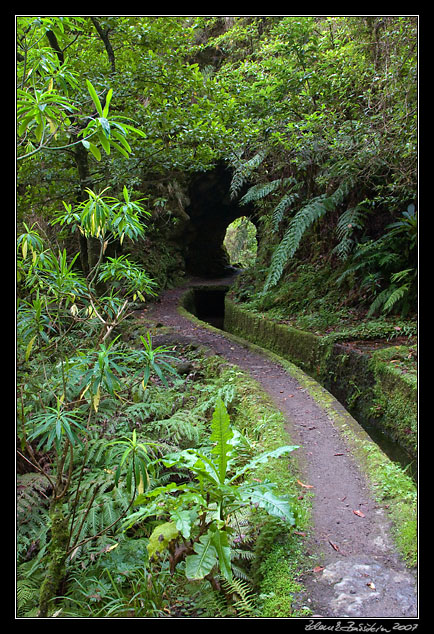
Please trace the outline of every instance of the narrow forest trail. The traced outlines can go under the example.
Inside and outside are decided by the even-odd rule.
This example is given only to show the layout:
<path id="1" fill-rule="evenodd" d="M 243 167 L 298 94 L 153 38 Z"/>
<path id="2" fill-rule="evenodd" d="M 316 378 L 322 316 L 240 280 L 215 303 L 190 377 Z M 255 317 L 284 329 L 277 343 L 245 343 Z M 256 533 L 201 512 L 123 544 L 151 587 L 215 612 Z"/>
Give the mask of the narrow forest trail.
<path id="1" fill-rule="evenodd" d="M 139 316 L 147 323 L 159 323 L 172 329 L 179 336 L 210 347 L 217 353 L 250 374 L 262 387 L 285 417 L 292 442 L 299 445 L 300 464 L 303 474 L 303 482 L 312 487 L 312 536 L 306 538 L 306 554 L 312 561 L 312 571 L 303 581 L 306 591 L 297 601 L 311 608 L 315 616 L 326 618 L 389 618 L 393 619 L 417 617 L 417 595 L 415 575 L 401 562 L 389 534 L 389 521 L 385 510 L 371 497 L 369 488 L 364 476 L 330 417 L 298 382 L 283 367 L 245 345 L 235 342 L 223 332 L 203 327 L 181 315 L 178 311 L 181 296 L 189 286 L 197 286 L 200 282 L 209 285 L 210 281 L 191 279 L 184 287 L 166 291 L 161 296 L 161 301 L 151 305 Z M 216 285 L 226 280 L 213 280 Z"/>

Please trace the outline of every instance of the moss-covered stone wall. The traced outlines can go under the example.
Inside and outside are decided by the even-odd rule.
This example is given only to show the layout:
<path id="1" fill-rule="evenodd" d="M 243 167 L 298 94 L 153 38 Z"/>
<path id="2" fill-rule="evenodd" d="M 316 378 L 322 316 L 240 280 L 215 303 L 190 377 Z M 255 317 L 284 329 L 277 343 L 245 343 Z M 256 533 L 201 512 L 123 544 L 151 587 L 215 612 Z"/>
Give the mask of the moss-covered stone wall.
<path id="1" fill-rule="evenodd" d="M 415 377 L 404 375 L 389 365 L 391 349 L 380 350 L 368 355 L 308 332 L 303 332 L 292 327 L 277 323 L 267 318 L 248 311 L 227 296 L 225 302 L 225 330 L 271 351 L 275 353 L 299 367 L 316 380 L 335 396 L 361 424 L 368 424 L 375 427 L 389 436 L 413 458 L 417 458 L 417 387 Z"/>

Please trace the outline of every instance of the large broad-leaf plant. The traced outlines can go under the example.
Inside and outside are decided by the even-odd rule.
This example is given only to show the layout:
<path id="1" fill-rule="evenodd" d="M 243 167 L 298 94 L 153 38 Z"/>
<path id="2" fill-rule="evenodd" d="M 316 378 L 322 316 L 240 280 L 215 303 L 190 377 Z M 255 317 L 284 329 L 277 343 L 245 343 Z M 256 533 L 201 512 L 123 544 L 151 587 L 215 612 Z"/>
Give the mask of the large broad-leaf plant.
<path id="1" fill-rule="evenodd" d="M 153 530 L 148 546 L 149 558 L 156 558 L 168 550 L 172 572 L 180 561 L 185 561 L 185 575 L 191 579 L 212 578 L 216 573 L 228 580 L 232 580 L 231 557 L 231 533 L 230 520 L 242 507 L 251 506 L 262 508 L 269 514 L 279 518 L 289 526 L 294 526 L 295 520 L 288 497 L 275 494 L 276 485 L 268 481 L 259 482 L 249 477 L 258 465 L 293 451 L 298 446 L 286 445 L 256 456 L 247 463 L 239 466 L 237 442 L 238 435 L 231 426 L 228 412 L 222 400 L 218 397 L 211 423 L 211 432 L 208 445 L 200 449 L 189 449 L 165 456 L 162 460 L 165 467 L 186 473 L 185 482 L 178 484 L 174 483 L 144 492 L 136 498 L 135 505 L 143 507 L 128 518 L 125 526 L 130 526 L 148 517 L 156 515 L 165 520 Z"/>

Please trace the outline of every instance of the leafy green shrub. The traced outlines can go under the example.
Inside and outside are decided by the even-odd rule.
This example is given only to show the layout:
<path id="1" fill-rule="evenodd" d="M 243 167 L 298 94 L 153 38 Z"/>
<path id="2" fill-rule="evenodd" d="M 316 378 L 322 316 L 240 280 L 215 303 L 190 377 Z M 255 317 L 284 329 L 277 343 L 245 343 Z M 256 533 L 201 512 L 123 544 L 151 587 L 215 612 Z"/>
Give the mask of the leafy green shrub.
<path id="1" fill-rule="evenodd" d="M 156 527 L 150 538 L 149 551 L 151 558 L 169 549 L 173 570 L 180 560 L 185 560 L 185 575 L 191 579 L 202 579 L 213 572 L 215 568 L 228 580 L 232 580 L 228 519 L 240 509 L 251 504 L 263 508 L 269 513 L 281 518 L 291 525 L 295 523 L 289 503 L 283 496 L 277 497 L 273 493 L 274 485 L 270 482 L 257 483 L 242 479 L 245 474 L 269 459 L 294 450 L 296 446 L 283 446 L 255 457 L 241 467 L 236 468 L 237 446 L 236 437 L 230 426 L 229 416 L 222 400 L 218 398 L 211 424 L 210 449 L 198 451 L 192 449 L 164 457 L 162 461 L 165 466 L 190 473 L 192 478 L 181 484 L 171 483 L 166 486 L 138 495 L 135 505 L 145 505 L 144 510 L 134 514 L 130 526 L 154 513 L 159 499 L 165 511 L 160 514 L 166 521 Z"/>

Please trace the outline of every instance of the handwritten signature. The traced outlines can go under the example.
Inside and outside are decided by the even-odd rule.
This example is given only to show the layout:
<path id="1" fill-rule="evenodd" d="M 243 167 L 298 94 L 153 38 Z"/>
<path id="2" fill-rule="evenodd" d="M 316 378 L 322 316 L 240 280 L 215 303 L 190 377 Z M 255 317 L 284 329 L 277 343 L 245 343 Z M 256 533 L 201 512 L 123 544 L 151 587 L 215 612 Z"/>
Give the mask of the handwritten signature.
<path id="1" fill-rule="evenodd" d="M 320 621 L 311 621 L 305 626 L 305 631 L 317 631 L 324 632 L 328 631 L 337 632 L 359 632 L 364 634 L 369 633 L 388 633 L 396 631 L 407 632 L 414 632 L 418 627 L 419 623 L 414 623 L 404 624 L 396 622 L 390 623 L 389 627 L 375 623 L 357 623 L 353 621 L 350 621 L 343 623 L 339 620 L 337 623 L 328 625 L 324 624 Z"/>

